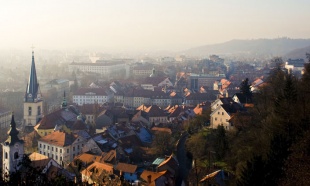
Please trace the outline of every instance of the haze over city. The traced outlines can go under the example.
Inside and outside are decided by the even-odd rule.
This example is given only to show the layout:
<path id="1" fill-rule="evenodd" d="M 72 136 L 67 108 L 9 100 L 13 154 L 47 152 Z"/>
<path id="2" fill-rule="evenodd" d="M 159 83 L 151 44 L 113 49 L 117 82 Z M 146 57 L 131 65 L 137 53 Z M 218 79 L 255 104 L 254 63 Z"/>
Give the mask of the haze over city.
<path id="1" fill-rule="evenodd" d="M 30 1 L 2 1 L 0 8 L 0 34 L 1 40 L 0 49 L 12 48 L 29 50 L 31 43 L 41 49 L 74 49 L 78 48 L 89 49 L 101 49 L 111 51 L 167 50 L 178 51 L 209 44 L 219 43 L 235 39 L 250 39 L 288 37 L 293 38 L 310 38 L 310 25 L 308 25 L 310 1 L 304 0 L 294 0 L 253 1 L 243 0 L 225 1 L 199 0 L 193 1 L 175 0 L 169 1 L 157 0 L 147 1 L 137 0 L 111 1 L 95 0 L 89 1 L 77 0 L 59 1 L 61 0 L 49 1 L 28 0 Z"/>

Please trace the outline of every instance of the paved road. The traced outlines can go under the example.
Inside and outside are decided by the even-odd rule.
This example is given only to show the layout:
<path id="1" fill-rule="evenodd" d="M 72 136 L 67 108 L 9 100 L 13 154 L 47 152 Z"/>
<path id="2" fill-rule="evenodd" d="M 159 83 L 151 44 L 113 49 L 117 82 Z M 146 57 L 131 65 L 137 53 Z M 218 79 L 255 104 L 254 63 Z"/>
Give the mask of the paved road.
<path id="1" fill-rule="evenodd" d="M 178 176 L 176 180 L 176 186 L 181 186 L 182 182 L 182 181 L 187 179 L 188 171 L 189 173 L 188 160 L 186 154 L 185 143 L 187 138 L 189 134 L 187 132 L 183 132 L 176 146 L 176 153 L 179 164 L 179 172 Z"/>

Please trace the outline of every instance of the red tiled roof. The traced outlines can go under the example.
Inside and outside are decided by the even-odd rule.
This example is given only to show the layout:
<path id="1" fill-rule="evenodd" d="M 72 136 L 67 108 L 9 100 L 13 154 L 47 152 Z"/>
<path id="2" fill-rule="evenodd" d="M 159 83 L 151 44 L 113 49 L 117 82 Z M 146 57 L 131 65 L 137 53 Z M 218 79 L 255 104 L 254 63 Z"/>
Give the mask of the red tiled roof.
<path id="1" fill-rule="evenodd" d="M 148 182 L 148 178 L 150 177 L 152 179 L 150 180 L 151 182 L 149 186 L 155 186 L 155 183 L 156 179 L 157 179 L 162 176 L 166 174 L 167 170 L 159 172 L 154 172 L 146 170 L 144 170 L 141 175 L 140 177 L 144 180 Z"/>
<path id="2" fill-rule="evenodd" d="M 56 131 L 43 137 L 38 140 L 39 141 L 46 142 L 46 143 L 58 146 L 64 147 L 72 144 L 76 138 L 72 135 L 64 132 Z"/>
<path id="3" fill-rule="evenodd" d="M 116 167 L 117 170 L 128 173 L 135 173 L 137 168 L 137 165 L 135 165 L 124 163 L 118 163 Z"/>
<path id="4" fill-rule="evenodd" d="M 159 132 L 163 132 L 167 133 L 172 134 L 172 133 L 171 129 L 168 128 L 154 127 L 150 129 L 153 131 Z"/>

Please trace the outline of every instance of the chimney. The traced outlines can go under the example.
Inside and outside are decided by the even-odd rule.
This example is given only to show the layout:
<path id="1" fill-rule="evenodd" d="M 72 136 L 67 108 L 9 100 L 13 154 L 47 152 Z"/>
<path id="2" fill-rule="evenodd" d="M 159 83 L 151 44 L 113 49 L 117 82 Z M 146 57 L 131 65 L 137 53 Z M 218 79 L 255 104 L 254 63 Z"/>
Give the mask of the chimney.
<path id="1" fill-rule="evenodd" d="M 150 185 L 151 181 L 151 180 L 152 176 L 150 175 L 149 175 L 147 177 L 147 181 Z"/>

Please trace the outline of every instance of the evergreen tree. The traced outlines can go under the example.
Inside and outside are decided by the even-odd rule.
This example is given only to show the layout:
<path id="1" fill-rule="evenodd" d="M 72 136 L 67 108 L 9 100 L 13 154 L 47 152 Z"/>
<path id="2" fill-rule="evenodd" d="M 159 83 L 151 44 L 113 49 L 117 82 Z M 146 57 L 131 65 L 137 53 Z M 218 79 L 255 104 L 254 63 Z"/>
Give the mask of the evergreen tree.
<path id="1" fill-rule="evenodd" d="M 249 80 L 247 77 L 245 80 L 244 79 L 240 85 L 240 92 L 248 98 L 250 99 L 252 98 L 251 85 L 249 84 Z"/>

